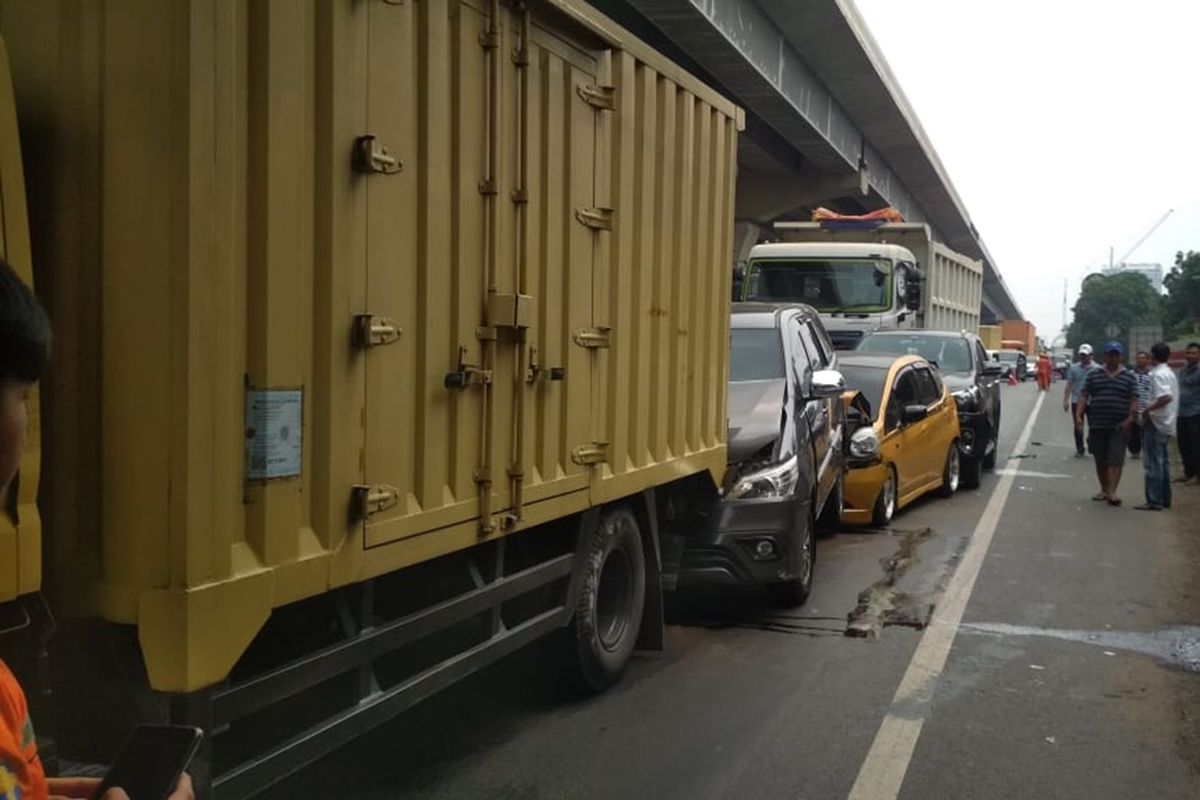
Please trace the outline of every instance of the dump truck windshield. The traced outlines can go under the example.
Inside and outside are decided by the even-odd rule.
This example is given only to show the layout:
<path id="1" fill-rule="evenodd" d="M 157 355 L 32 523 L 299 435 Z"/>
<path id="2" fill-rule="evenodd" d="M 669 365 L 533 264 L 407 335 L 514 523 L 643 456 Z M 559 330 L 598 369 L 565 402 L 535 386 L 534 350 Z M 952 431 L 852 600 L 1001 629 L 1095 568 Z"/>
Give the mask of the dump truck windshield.
<path id="1" fill-rule="evenodd" d="M 831 259 L 773 259 L 750 262 L 745 285 L 745 300 L 771 302 L 803 302 L 825 313 L 850 312 L 882 312 L 891 309 L 892 265 L 885 260 Z"/>

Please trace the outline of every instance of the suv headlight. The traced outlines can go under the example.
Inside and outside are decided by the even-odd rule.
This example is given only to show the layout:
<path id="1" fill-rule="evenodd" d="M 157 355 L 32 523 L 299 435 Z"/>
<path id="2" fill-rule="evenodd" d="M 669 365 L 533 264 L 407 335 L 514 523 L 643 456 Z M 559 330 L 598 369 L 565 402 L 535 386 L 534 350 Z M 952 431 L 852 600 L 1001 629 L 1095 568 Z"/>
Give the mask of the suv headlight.
<path id="1" fill-rule="evenodd" d="M 862 459 L 875 457 L 879 452 L 879 439 L 873 426 L 867 426 L 859 429 L 850 437 L 849 450 L 851 456 Z"/>
<path id="2" fill-rule="evenodd" d="M 799 456 L 793 456 L 782 463 L 740 476 L 725 497 L 732 500 L 744 499 L 775 498 L 789 496 L 795 489 L 800 475 Z"/>
<path id="3" fill-rule="evenodd" d="M 979 395 L 977 387 L 972 386 L 965 389 L 959 390 L 953 393 L 956 404 L 959 409 L 973 410 L 978 405 Z"/>

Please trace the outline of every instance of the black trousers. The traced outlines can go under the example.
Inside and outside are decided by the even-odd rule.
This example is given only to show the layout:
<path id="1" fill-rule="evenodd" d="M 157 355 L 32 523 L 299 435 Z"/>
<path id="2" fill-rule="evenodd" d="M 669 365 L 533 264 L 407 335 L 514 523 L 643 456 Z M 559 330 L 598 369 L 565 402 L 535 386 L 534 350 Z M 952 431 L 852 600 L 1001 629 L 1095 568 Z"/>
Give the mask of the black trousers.
<path id="1" fill-rule="evenodd" d="M 1186 417 L 1180 416 L 1177 423 L 1177 432 L 1178 444 L 1183 464 L 1184 478 L 1200 477 L 1200 414 Z"/>
<path id="2" fill-rule="evenodd" d="M 1134 424 L 1131 429 L 1128 445 L 1128 450 L 1130 454 L 1136 456 L 1140 455 L 1142 447 L 1142 428 L 1140 422 Z"/>

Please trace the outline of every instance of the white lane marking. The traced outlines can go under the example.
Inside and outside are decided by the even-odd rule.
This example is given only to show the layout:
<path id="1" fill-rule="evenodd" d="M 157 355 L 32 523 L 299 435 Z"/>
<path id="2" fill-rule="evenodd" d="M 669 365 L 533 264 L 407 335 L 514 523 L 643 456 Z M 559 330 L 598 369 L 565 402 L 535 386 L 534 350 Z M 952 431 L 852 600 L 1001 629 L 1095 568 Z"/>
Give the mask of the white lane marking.
<path id="1" fill-rule="evenodd" d="M 1012 475 L 1020 477 L 1029 477 L 1055 479 L 1064 479 L 1076 477 L 1072 475 L 1060 473 L 1052 473 L 1006 468 L 994 471 L 999 476 Z"/>
<path id="2" fill-rule="evenodd" d="M 898 796 L 930 706 L 937 681 L 944 668 L 948 655 L 1005 505 L 1016 479 L 1015 459 L 1010 459 L 972 535 L 962 560 L 917 647 L 893 699 L 889 712 L 883 720 L 847 800 L 895 800 Z M 1040 395 L 1014 449 L 1015 453 L 1024 453 L 1046 393 Z"/>

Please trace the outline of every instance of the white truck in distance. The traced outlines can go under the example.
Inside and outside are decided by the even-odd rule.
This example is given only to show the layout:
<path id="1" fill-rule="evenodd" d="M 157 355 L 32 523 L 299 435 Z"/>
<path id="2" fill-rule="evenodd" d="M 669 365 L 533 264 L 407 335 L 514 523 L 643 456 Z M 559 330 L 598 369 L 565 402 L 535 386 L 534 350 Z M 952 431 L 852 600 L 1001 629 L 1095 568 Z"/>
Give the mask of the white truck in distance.
<path id="1" fill-rule="evenodd" d="M 816 308 L 836 348 L 853 349 L 862 337 L 873 331 L 903 329 L 978 331 L 983 279 L 982 263 L 956 252 L 934 240 L 927 224 L 890 223 L 868 227 L 847 224 L 785 222 L 774 225 L 780 242 L 756 245 L 749 254 L 738 300 L 772 302 L 803 302 Z"/>

